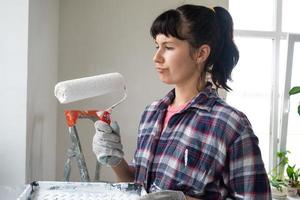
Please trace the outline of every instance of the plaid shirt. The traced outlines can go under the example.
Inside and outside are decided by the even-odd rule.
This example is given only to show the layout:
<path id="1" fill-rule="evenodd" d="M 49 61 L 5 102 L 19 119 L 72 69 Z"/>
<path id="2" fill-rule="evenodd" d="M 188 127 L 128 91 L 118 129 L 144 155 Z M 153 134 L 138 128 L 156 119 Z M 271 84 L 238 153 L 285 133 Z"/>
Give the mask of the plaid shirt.
<path id="1" fill-rule="evenodd" d="M 227 197 L 242 197 L 245 199 L 271 199 L 270 188 L 268 180 L 258 145 L 258 139 L 254 134 L 249 121 L 245 115 L 239 111 L 231 107 L 218 97 L 216 92 L 209 83 L 204 91 L 200 92 L 183 110 L 171 117 L 166 128 L 162 132 L 162 128 L 167 107 L 171 104 L 175 96 L 175 91 L 173 90 L 162 99 L 153 103 L 145 109 L 140 122 L 137 147 L 133 161 L 133 164 L 136 170 L 135 181 L 144 185 L 149 192 L 154 188 L 168 190 L 179 190 L 190 196 L 205 199 L 224 199 Z"/>

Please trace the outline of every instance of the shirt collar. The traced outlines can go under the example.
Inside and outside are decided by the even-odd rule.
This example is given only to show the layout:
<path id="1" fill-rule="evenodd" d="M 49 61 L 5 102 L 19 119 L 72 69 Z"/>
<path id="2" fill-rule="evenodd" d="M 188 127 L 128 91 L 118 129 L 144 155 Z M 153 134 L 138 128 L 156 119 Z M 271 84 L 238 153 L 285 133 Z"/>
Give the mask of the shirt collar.
<path id="1" fill-rule="evenodd" d="M 202 91 L 198 93 L 198 95 L 193 98 L 184 109 L 185 110 L 191 107 L 194 108 L 205 110 L 209 112 L 211 111 L 212 107 L 219 98 L 217 93 L 215 89 L 212 87 L 212 83 L 208 82 L 206 86 Z M 175 89 L 172 89 L 167 95 L 158 102 L 158 107 L 156 107 L 160 110 L 166 110 L 168 107 L 173 101 L 175 97 Z"/>

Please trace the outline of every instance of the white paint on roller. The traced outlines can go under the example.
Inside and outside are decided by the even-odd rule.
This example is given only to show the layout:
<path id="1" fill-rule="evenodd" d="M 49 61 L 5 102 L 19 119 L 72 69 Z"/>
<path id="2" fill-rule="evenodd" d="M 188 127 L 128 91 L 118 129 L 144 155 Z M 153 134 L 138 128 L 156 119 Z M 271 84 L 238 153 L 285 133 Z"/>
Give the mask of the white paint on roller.
<path id="1" fill-rule="evenodd" d="M 57 83 L 55 87 L 54 93 L 57 98 L 59 102 L 64 104 L 85 99 L 94 97 L 114 92 L 123 92 L 125 96 L 126 89 L 125 80 L 123 76 L 119 73 L 109 73 L 107 74 L 103 74 L 95 76 L 88 77 L 70 80 L 65 81 Z"/>

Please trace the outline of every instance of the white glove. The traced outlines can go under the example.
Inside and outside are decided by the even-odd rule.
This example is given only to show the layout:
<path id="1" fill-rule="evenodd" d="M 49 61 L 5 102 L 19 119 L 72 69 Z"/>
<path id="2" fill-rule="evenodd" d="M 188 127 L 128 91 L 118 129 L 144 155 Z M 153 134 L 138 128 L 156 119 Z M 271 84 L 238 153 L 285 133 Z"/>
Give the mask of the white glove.
<path id="1" fill-rule="evenodd" d="M 162 190 L 162 191 L 151 193 L 148 194 L 139 198 L 138 200 L 186 200 L 184 193 L 180 191 L 166 190 Z"/>
<path id="2" fill-rule="evenodd" d="M 122 144 L 121 145 L 120 130 L 118 124 L 114 121 L 109 125 L 101 120 L 97 120 L 94 125 L 96 132 L 93 138 L 93 152 L 94 152 L 96 156 L 98 161 L 102 164 L 108 166 L 115 166 L 119 164 L 124 156 Z"/>

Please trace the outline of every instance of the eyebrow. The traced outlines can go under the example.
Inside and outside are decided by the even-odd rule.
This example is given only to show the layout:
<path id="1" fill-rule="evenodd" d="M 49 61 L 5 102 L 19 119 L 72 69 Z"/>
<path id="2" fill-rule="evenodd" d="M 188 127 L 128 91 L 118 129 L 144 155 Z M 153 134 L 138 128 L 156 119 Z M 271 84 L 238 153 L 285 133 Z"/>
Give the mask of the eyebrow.
<path id="1" fill-rule="evenodd" d="M 175 42 L 169 41 L 165 41 L 161 43 L 162 45 L 170 43 L 173 44 L 175 44 Z M 154 41 L 156 45 L 157 44 L 158 44 L 156 40 Z"/>

